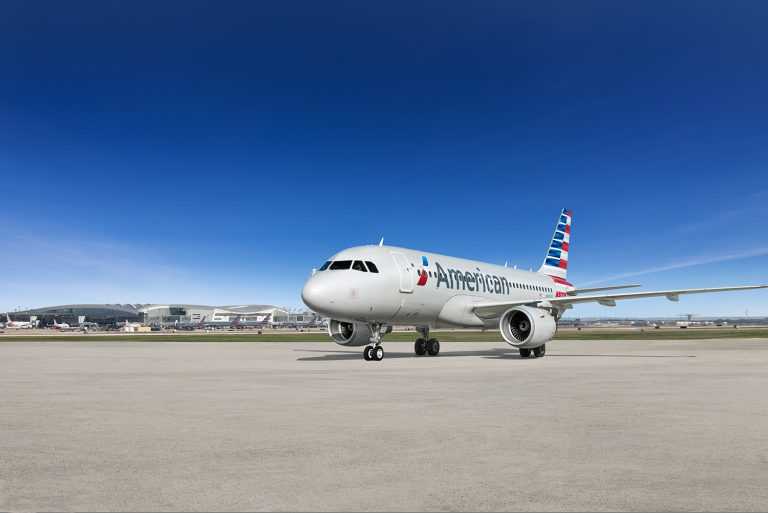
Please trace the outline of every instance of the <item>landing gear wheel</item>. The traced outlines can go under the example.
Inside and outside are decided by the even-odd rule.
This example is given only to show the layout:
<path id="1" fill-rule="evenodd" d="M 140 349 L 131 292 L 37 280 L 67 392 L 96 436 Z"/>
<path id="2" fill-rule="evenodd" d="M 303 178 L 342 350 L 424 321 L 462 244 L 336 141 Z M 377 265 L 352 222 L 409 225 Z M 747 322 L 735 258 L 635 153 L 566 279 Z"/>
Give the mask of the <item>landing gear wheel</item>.
<path id="1" fill-rule="evenodd" d="M 422 356 L 426 354 L 427 350 L 427 342 L 424 338 L 420 338 L 415 341 L 414 347 L 414 351 L 416 355 Z"/>
<path id="2" fill-rule="evenodd" d="M 521 358 L 529 358 L 531 355 L 531 349 L 527 348 L 520 348 L 519 351 Z"/>
<path id="3" fill-rule="evenodd" d="M 371 346 L 366 346 L 364 350 L 363 356 L 365 361 L 371 361 L 372 359 L 372 351 L 373 347 Z"/>
<path id="4" fill-rule="evenodd" d="M 438 340 L 436 339 L 431 339 L 426 342 L 426 349 L 430 356 L 437 356 L 440 350 L 440 344 Z"/>
<path id="5" fill-rule="evenodd" d="M 379 346 L 376 347 L 371 350 L 371 356 L 374 361 L 380 361 L 382 360 L 384 356 L 384 352 L 383 347 Z"/>
<path id="6" fill-rule="evenodd" d="M 535 357 L 539 358 L 544 356 L 546 351 L 545 346 L 546 345 L 542 345 L 533 349 L 533 353 Z"/>

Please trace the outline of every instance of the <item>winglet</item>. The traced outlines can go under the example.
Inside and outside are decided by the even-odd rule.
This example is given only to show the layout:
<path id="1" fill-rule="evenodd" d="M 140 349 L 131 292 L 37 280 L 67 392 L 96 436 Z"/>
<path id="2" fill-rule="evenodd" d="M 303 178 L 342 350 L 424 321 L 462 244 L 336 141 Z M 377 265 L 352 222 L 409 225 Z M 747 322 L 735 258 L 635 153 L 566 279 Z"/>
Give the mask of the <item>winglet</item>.
<path id="1" fill-rule="evenodd" d="M 379 244 L 378 244 L 380 247 L 383 246 L 384 242 L 384 238 L 382 237 L 380 240 Z"/>

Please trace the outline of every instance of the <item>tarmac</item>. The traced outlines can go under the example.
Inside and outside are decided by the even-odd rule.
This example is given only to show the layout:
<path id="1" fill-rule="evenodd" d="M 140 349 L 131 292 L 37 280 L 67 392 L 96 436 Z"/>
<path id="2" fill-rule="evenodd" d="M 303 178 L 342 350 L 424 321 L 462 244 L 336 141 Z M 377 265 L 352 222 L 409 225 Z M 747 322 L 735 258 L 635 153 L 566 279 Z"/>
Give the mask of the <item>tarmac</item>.
<path id="1" fill-rule="evenodd" d="M 709 511 L 766 510 L 768 502 L 768 339 L 667 340 L 663 341 L 554 341 L 542 359 L 522 359 L 504 343 L 444 343 L 439 357 L 416 357 L 409 343 L 384 343 L 387 354 L 382 362 L 363 362 L 360 348 L 346 348 L 330 343 L 84 342 L 0 342 L 0 511 L 16 511 L 499 510 L 704 510 Z"/>

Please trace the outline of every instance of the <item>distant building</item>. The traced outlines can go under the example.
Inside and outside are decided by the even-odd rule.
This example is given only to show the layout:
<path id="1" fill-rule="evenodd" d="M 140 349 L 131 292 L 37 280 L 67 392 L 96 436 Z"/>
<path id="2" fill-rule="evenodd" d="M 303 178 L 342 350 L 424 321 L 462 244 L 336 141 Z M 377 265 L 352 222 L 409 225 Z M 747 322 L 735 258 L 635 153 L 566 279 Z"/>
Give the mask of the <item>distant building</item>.
<path id="1" fill-rule="evenodd" d="M 321 319 L 312 312 L 293 312 L 271 305 L 240 305 L 218 306 L 179 304 L 75 304 L 39 308 L 8 313 L 13 320 L 28 320 L 33 317 L 38 320 L 41 326 L 51 325 L 54 320 L 75 326 L 83 322 L 90 322 L 106 326 L 127 323 L 139 323 L 156 326 L 193 325 L 259 325 L 283 327 L 289 327 L 321 324 Z"/>
<path id="2" fill-rule="evenodd" d="M 193 324 L 220 324 L 224 325 L 235 324 L 270 324 L 274 317 L 288 314 L 287 310 L 271 305 L 253 305 L 219 306 L 175 304 L 149 304 L 139 306 L 138 310 L 142 317 L 142 322 L 152 325 Z"/>
<path id="3" fill-rule="evenodd" d="M 127 304 L 73 304 L 67 305 L 45 307 L 8 313 L 12 320 L 28 320 L 35 317 L 39 322 L 40 326 L 46 326 L 52 324 L 54 319 L 60 322 L 65 322 L 71 325 L 78 325 L 83 317 L 86 322 L 94 322 L 101 325 L 110 325 L 125 322 L 141 322 L 141 316 L 135 305 Z"/>

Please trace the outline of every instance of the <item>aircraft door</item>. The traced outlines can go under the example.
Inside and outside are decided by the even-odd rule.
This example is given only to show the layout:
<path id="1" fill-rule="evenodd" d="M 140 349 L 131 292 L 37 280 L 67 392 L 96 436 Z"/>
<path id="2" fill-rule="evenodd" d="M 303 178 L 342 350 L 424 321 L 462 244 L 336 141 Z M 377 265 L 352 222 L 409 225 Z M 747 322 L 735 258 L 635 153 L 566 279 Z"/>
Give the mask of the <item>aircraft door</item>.
<path id="1" fill-rule="evenodd" d="M 392 255 L 399 273 L 399 284 L 400 282 L 399 291 L 402 293 L 413 293 L 413 287 L 415 270 L 410 265 L 405 257 L 402 253 L 393 252 Z"/>

